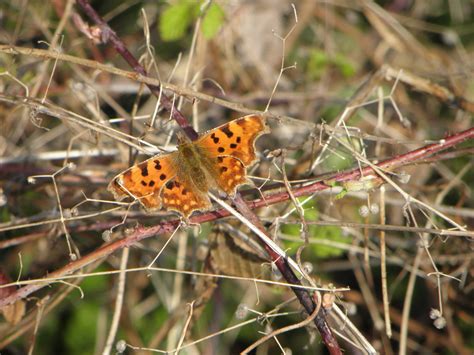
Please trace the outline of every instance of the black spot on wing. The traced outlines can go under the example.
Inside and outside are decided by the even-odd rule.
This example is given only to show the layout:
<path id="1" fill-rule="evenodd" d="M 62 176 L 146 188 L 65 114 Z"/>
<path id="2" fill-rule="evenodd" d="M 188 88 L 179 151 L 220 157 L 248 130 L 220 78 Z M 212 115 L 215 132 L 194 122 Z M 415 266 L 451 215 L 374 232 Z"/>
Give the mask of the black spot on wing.
<path id="1" fill-rule="evenodd" d="M 224 153 L 225 151 L 226 150 L 222 147 L 219 147 L 218 150 L 219 153 Z"/>
<path id="2" fill-rule="evenodd" d="M 161 164 L 159 160 L 154 160 L 155 165 L 155 169 L 157 170 L 161 170 L 162 168 Z"/>
<path id="3" fill-rule="evenodd" d="M 161 174 L 160 176 L 160 180 L 162 180 L 162 181 L 166 179 L 166 175 L 165 174 Z"/>
<path id="4" fill-rule="evenodd" d="M 211 136 L 211 138 L 216 145 L 219 141 L 219 137 L 216 136 L 215 133 L 212 133 Z"/>
<path id="5" fill-rule="evenodd" d="M 173 181 L 171 181 L 167 183 L 166 186 L 167 189 L 172 190 L 174 188 L 175 184 Z"/>
<path id="6" fill-rule="evenodd" d="M 143 180 L 142 179 L 141 184 L 146 187 L 147 185 L 147 183 Z"/>
<path id="7" fill-rule="evenodd" d="M 230 148 L 234 149 L 237 148 L 238 145 L 234 143 L 231 143 L 230 146 Z"/>
<path id="8" fill-rule="evenodd" d="M 221 128 L 221 131 L 229 138 L 231 138 L 233 136 L 233 132 L 230 130 L 228 126 L 224 126 L 226 127 Z"/>
<path id="9" fill-rule="evenodd" d="M 149 187 L 153 187 L 155 185 L 155 181 L 151 180 L 148 184 Z"/>
<path id="10" fill-rule="evenodd" d="M 148 172 L 147 163 L 144 163 L 143 165 L 142 163 L 140 167 L 142 176 L 144 177 L 148 176 Z"/>
<path id="11" fill-rule="evenodd" d="M 239 135 L 236 139 L 236 143 L 241 143 L 241 138 Z"/>

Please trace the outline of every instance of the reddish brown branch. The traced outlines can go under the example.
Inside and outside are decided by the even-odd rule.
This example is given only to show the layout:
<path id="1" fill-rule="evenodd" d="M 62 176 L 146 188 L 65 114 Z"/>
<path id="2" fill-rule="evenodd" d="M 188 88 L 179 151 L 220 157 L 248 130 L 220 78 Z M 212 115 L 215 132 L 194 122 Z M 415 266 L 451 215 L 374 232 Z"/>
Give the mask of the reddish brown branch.
<path id="1" fill-rule="evenodd" d="M 179 220 L 175 219 L 170 221 L 163 222 L 153 227 L 139 227 L 132 234 L 125 238 L 111 243 L 100 248 L 76 261 L 72 262 L 60 269 L 48 274 L 49 277 L 60 277 L 64 275 L 69 274 L 83 267 L 100 258 L 105 257 L 118 250 L 124 247 L 130 246 L 144 239 L 152 237 L 160 234 L 172 232 L 179 225 Z M 444 142 L 429 145 L 384 161 L 376 165 L 380 168 L 389 168 L 393 169 L 399 166 L 404 166 L 410 163 L 415 163 L 419 160 L 425 159 L 430 156 L 441 151 L 452 147 L 474 137 L 474 127 L 467 130 L 445 138 Z M 0 299 L 0 307 L 14 302 L 20 298 L 25 297 L 47 285 L 46 282 L 38 285 L 28 285 L 19 289 L 14 293 L 5 298 Z M 265 197 L 265 201 L 261 199 L 246 203 L 252 209 L 277 203 L 290 200 L 287 192 L 273 194 Z M 223 209 L 219 209 L 192 217 L 189 221 L 193 224 L 200 224 L 229 216 L 229 212 Z M 332 187 L 323 182 L 316 182 L 316 183 L 294 189 L 292 193 L 296 196 L 309 195 L 319 191 L 325 190 Z M 361 171 L 357 168 L 350 171 L 339 173 L 330 180 L 341 182 L 356 181 L 360 176 Z M 362 171 L 366 177 L 369 173 L 374 174 L 373 168 L 366 167 Z M 104 228 L 104 223 L 100 225 Z"/>
<path id="2" fill-rule="evenodd" d="M 104 43 L 110 41 L 114 46 L 117 52 L 127 61 L 134 71 L 144 76 L 147 75 L 146 71 L 129 51 L 115 33 L 90 5 L 87 0 L 78 0 L 77 2 L 88 16 L 98 25 L 101 31 L 101 38 Z M 170 112 L 171 116 L 179 125 L 186 134 L 192 140 L 196 140 L 198 135 L 185 118 L 174 106 L 170 99 L 160 91 L 160 86 L 147 85 L 152 93 L 159 98 L 164 108 Z M 331 354 L 341 354 L 340 348 L 326 321 L 324 312 L 320 312 L 315 319 L 315 323 L 321 333 L 321 335 Z M 267 233 L 261 224 L 259 219 L 245 203 L 238 192 L 234 201 L 239 212 L 262 230 L 263 233 Z M 270 254 L 272 260 L 275 262 L 285 278 L 290 277 L 287 281 L 290 282 L 294 281 L 299 282 L 286 261 L 280 260 L 280 256 L 273 253 Z M 307 291 L 301 289 L 293 288 L 299 299 L 307 310 L 308 314 L 312 314 L 316 307 Z M 262 243 L 266 249 L 271 249 L 264 243 Z"/>
<path id="3" fill-rule="evenodd" d="M 77 4 L 81 6 L 82 10 L 86 13 L 88 17 L 94 21 L 101 31 L 101 38 L 103 43 L 111 42 L 115 49 L 119 53 L 135 72 L 146 77 L 147 73 L 145 69 L 127 48 L 123 42 L 104 20 L 97 13 L 87 0 L 77 0 Z M 168 111 L 172 117 L 190 139 L 194 141 L 198 138 L 198 134 L 188 122 L 188 121 L 180 111 L 175 107 L 169 97 L 163 93 L 160 87 L 156 85 L 146 84 L 149 89 L 156 97 L 160 99 L 160 103 L 164 109 Z"/>
<path id="4" fill-rule="evenodd" d="M 76 261 L 72 262 L 48 275 L 51 278 L 57 278 L 72 273 L 77 270 L 124 247 L 130 246 L 141 240 L 164 233 L 171 233 L 179 224 L 179 220 L 171 220 L 149 228 L 139 227 L 128 237 L 111 243 L 100 248 Z M 381 162 L 377 166 L 384 169 L 392 169 L 422 160 L 474 137 L 474 127 L 446 138 L 437 143 L 423 147 Z M 322 313 L 314 320 L 331 354 L 336 354 L 341 351 Z M 25 286 L 0 299 L 0 307 L 10 304 L 29 295 L 47 285 L 46 283 L 38 283 Z M 286 260 L 277 255 L 269 248 L 265 247 L 271 257 L 288 282 L 296 285 L 300 282 L 293 273 Z M 290 198 L 287 191 L 267 196 L 264 201 L 262 199 L 248 203 L 248 207 L 252 209 L 288 200 Z M 218 219 L 229 215 L 228 211 L 222 209 L 191 217 L 191 223 L 198 224 Z M 318 182 L 298 188 L 293 191 L 294 196 L 303 196 L 327 189 L 331 187 L 324 182 Z M 361 175 L 361 169 L 357 169 L 337 174 L 331 181 L 343 182 L 356 181 Z M 308 312 L 314 309 L 314 303 L 307 292 L 299 292 L 300 289 L 292 288 L 302 304 Z M 364 167 L 362 171 L 363 176 L 377 173 L 370 167 Z M 240 204 L 244 202 L 238 200 L 234 201 Z"/>
<path id="5" fill-rule="evenodd" d="M 330 354 L 342 354 L 340 347 L 326 320 L 326 316 L 325 311 L 321 309 L 314 318 L 314 322 Z M 301 282 L 295 274 L 289 264 L 287 259 L 283 258 L 277 253 L 267 244 L 260 239 L 257 240 L 267 252 L 271 259 L 287 282 L 293 285 L 300 286 Z M 267 234 L 266 230 L 256 215 L 252 212 L 250 208 L 239 194 L 233 199 L 233 201 L 239 211 L 250 220 L 251 223 L 259 228 L 263 232 Z M 309 315 L 313 314 L 317 307 L 309 293 L 305 289 L 297 287 L 291 287 L 298 299 Z"/>

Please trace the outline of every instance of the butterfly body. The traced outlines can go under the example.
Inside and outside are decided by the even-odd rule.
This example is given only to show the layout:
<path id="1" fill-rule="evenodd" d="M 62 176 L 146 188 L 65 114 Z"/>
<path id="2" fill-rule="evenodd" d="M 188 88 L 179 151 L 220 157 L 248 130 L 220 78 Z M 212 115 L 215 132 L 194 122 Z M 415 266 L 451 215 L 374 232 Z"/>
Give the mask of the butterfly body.
<path id="1" fill-rule="evenodd" d="M 180 179 L 187 180 L 199 191 L 205 193 L 210 189 L 211 181 L 206 175 L 210 174 L 205 172 L 212 168 L 212 163 L 211 159 L 200 151 L 197 146 L 192 143 L 185 143 L 178 146 L 178 157 L 177 161 L 181 161 L 183 164 L 176 164 L 182 168 L 177 174 Z"/>
<path id="2" fill-rule="evenodd" d="M 109 185 L 109 189 L 119 201 L 128 195 L 137 199 L 147 208 L 152 209 L 164 208 L 175 211 L 187 218 L 193 211 L 209 209 L 212 205 L 207 193 L 211 190 L 217 190 L 222 191 L 231 196 L 235 194 L 237 187 L 247 183 L 246 168 L 254 163 L 256 159 L 254 143 L 257 138 L 268 131 L 265 120 L 262 116 L 250 115 L 235 120 L 200 135 L 196 141 L 181 139 L 176 151 L 155 156 L 132 167 L 115 177 Z"/>

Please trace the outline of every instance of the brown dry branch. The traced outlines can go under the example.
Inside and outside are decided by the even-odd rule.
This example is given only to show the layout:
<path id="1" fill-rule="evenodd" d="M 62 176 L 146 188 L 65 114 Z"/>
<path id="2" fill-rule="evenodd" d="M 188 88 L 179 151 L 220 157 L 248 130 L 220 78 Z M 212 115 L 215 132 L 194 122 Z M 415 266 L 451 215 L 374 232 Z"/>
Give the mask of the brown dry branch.
<path id="1" fill-rule="evenodd" d="M 79 260 L 71 262 L 63 268 L 48 274 L 49 278 L 59 278 L 63 275 L 67 275 L 81 268 L 122 248 L 131 246 L 147 238 L 174 231 L 180 223 L 179 218 L 164 222 L 152 227 L 137 227 L 133 233 L 125 238 L 106 245 L 90 254 L 84 256 Z M 418 160 L 425 159 L 437 153 L 455 146 L 469 139 L 474 139 L 474 128 L 465 131 L 442 139 L 440 143 L 429 145 L 378 163 L 376 166 L 384 170 L 395 171 L 398 166 L 404 166 L 408 164 L 416 164 Z M 365 167 L 362 171 L 357 168 L 346 172 L 337 173 L 327 180 L 317 182 L 300 187 L 293 187 L 292 194 L 297 197 L 306 196 L 325 190 L 334 188 L 332 182 L 345 183 L 357 183 L 362 176 L 373 176 L 370 182 L 371 188 L 382 185 L 385 181 L 370 167 Z M 266 195 L 264 199 L 260 199 L 245 202 L 248 207 L 254 209 L 291 200 L 287 191 Z M 190 218 L 191 225 L 204 223 L 230 216 L 229 212 L 225 208 L 203 213 Z M 22 288 L 6 298 L 0 300 L 0 307 L 11 303 L 27 296 L 47 285 L 30 285 Z M 464 235 L 463 230 L 455 234 Z M 415 229 L 421 231 L 424 229 Z"/>
<path id="2" fill-rule="evenodd" d="M 177 220 L 164 223 L 149 229 L 138 228 L 134 234 L 124 239 L 97 250 L 93 253 L 71 263 L 66 267 L 49 274 L 49 278 L 54 279 L 66 275 L 108 255 L 121 248 L 132 245 L 141 240 L 152 236 L 174 230 L 179 223 Z M 379 163 L 377 166 L 384 170 L 394 171 L 399 167 L 415 163 L 429 158 L 468 139 L 472 139 L 474 135 L 474 128 L 440 140 L 439 143 L 435 143 Z M 362 170 L 358 169 L 329 176 L 325 180 L 293 189 L 294 196 L 303 196 L 334 187 L 334 183 L 354 183 L 360 180 L 360 176 L 370 176 L 376 172 L 369 166 Z M 287 201 L 291 196 L 286 192 L 266 195 L 264 199 L 254 201 L 248 204 L 253 208 L 269 205 L 275 203 Z M 0 302 L 0 305 L 14 302 L 32 293 L 46 284 L 25 286 L 10 297 Z M 192 219 L 191 223 L 202 223 L 224 217 L 229 215 L 228 211 L 220 210 L 203 214 Z M 51 114 L 50 110 L 46 109 L 39 103 L 32 101 L 23 101 L 22 104 L 32 107 L 36 112 Z M 382 183 L 383 178 L 374 176 L 370 183 L 373 188 Z M 7 101 L 19 103 L 19 99 L 3 98 Z M 102 224 L 100 228 L 114 225 L 109 223 Z M 293 283 L 298 284 L 298 280 L 294 278 Z"/>
<path id="3" fill-rule="evenodd" d="M 82 9 L 100 28 L 102 41 L 106 43 L 110 41 L 114 46 L 115 50 L 124 58 L 134 71 L 144 76 L 147 76 L 145 69 L 128 50 L 123 42 L 102 18 L 98 14 L 92 7 L 87 0 L 77 0 Z M 159 99 L 159 103 L 168 111 L 171 117 L 175 120 L 186 135 L 193 141 L 198 138 L 198 134 L 179 110 L 175 106 L 173 102 L 162 92 L 160 86 L 149 86 L 149 88 L 155 96 Z M 326 321 L 324 311 L 317 314 L 314 320 L 323 340 L 331 354 L 341 354 L 340 348 Z M 299 285 L 298 279 L 291 269 L 286 259 L 274 251 L 265 241 L 260 239 L 271 259 L 276 265 L 282 274 L 289 283 Z M 256 226 L 263 234 L 268 235 L 264 227 L 260 222 L 258 217 L 247 207 L 237 191 L 237 194 L 233 201 L 237 209 L 246 219 L 252 226 Z M 312 314 L 316 308 L 315 304 L 307 291 L 299 288 L 293 288 L 293 290 L 302 304 L 309 314 Z"/>
<path id="4" fill-rule="evenodd" d="M 125 44 L 102 18 L 90 4 L 88 0 L 78 0 L 77 3 L 87 15 L 98 27 L 99 35 L 103 44 L 111 42 L 115 49 L 137 74 L 146 77 L 147 73 L 145 69 L 128 49 Z M 166 95 L 162 93 L 162 89 L 160 85 L 148 85 L 148 87 L 152 92 L 160 101 L 160 103 L 163 107 L 178 124 L 185 134 L 192 140 L 196 140 L 198 137 L 197 133 L 189 123 L 185 117 L 175 106 L 170 98 Z"/>

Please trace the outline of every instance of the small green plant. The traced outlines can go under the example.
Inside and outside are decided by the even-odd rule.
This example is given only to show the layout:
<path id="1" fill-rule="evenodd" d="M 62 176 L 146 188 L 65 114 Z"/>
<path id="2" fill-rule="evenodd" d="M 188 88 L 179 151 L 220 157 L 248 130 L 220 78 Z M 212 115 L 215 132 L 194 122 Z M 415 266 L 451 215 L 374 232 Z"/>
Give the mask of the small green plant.
<path id="1" fill-rule="evenodd" d="M 343 243 L 350 243 L 350 238 L 344 236 L 340 228 L 335 226 L 326 226 L 308 225 L 308 235 L 310 239 L 315 239 Z M 343 249 L 318 243 L 310 245 L 311 255 L 313 255 L 317 258 L 327 258 L 340 256 L 344 253 Z M 319 212 L 314 201 L 309 201 L 304 205 L 305 212 L 304 217 L 307 222 L 313 222 L 319 220 Z M 302 232 L 300 224 L 287 224 L 282 226 L 281 230 L 285 234 L 300 237 Z M 292 250 L 296 250 L 301 244 L 301 242 L 288 242 L 284 245 Z M 303 202 L 304 199 L 299 199 L 299 202 Z M 294 217 L 297 217 L 296 212 Z"/>
<path id="2" fill-rule="evenodd" d="M 169 6 L 162 14 L 160 18 L 159 29 L 161 37 L 164 41 L 174 41 L 182 39 L 186 35 L 187 31 L 194 21 L 200 16 L 202 16 L 202 20 L 201 31 L 205 38 L 210 39 L 214 38 L 224 22 L 224 12 L 220 6 L 214 3 L 205 9 L 201 9 L 202 2 L 186 0 L 181 0 Z"/>
<path id="3" fill-rule="evenodd" d="M 318 49 L 314 49 L 310 52 L 309 59 L 307 65 L 307 71 L 312 79 L 319 79 L 323 74 L 330 66 L 335 68 L 346 78 L 352 77 L 356 71 L 353 63 L 342 54 L 336 54 L 330 57 L 327 52 Z"/>

